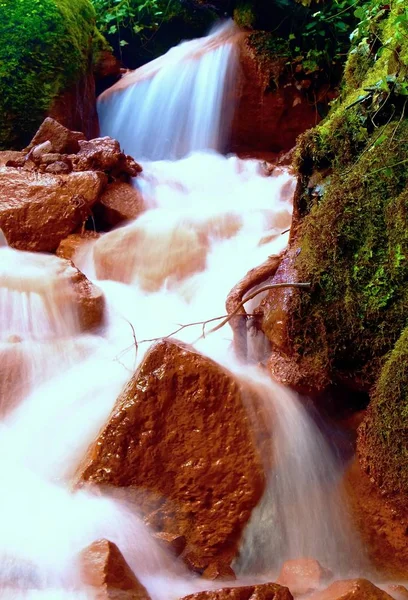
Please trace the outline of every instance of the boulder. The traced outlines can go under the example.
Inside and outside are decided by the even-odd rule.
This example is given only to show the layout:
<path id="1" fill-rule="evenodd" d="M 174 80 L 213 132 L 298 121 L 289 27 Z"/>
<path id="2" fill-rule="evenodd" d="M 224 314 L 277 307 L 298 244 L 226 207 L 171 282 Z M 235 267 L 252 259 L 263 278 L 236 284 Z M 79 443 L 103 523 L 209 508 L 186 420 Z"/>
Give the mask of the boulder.
<path id="1" fill-rule="evenodd" d="M 192 569 L 202 573 L 212 563 L 228 565 L 237 552 L 241 533 L 264 490 L 265 480 L 263 464 L 255 442 L 266 437 L 264 423 L 251 421 L 247 408 L 249 402 L 255 404 L 259 400 L 227 371 L 189 346 L 175 340 L 162 340 L 152 347 L 118 399 L 109 420 L 93 445 L 79 471 L 79 481 L 102 485 L 144 490 L 139 497 L 139 505 L 144 514 L 151 512 L 151 498 L 155 498 L 158 509 L 149 516 L 149 522 L 158 529 L 185 536 L 187 545 L 183 557 Z"/>
<path id="2" fill-rule="evenodd" d="M 123 598 L 123 600 L 151 600 L 144 586 L 138 580 L 130 568 L 117 546 L 113 543 L 105 539 L 94 542 L 82 551 L 79 558 L 81 579 L 84 584 L 91 587 L 96 588 L 99 592 L 98 598 Z M 126 592 L 122 594 L 114 594 L 119 591 Z"/>
<path id="3" fill-rule="evenodd" d="M 101 138 L 97 138 L 90 140 L 82 140 L 78 141 L 80 149 L 76 154 L 71 156 L 75 171 L 85 171 L 90 170 L 103 171 L 110 174 L 114 178 L 124 175 L 134 177 L 138 175 L 142 170 L 141 166 L 135 162 L 133 158 L 125 154 L 121 151 L 119 142 L 107 136 Z"/>
<path id="4" fill-rule="evenodd" d="M 184 536 L 179 535 L 170 533 L 163 532 L 159 532 L 154 534 L 154 538 L 168 551 L 178 556 L 184 551 L 186 544 L 186 540 Z"/>
<path id="5" fill-rule="evenodd" d="M 277 582 L 281 585 L 288 587 L 293 595 L 302 595 L 321 588 L 323 583 L 332 578 L 332 571 L 323 568 L 317 560 L 309 558 L 300 558 L 286 561 L 282 567 Z"/>
<path id="6" fill-rule="evenodd" d="M 113 227 L 124 221 L 135 220 L 145 209 L 144 202 L 141 193 L 128 183 L 117 181 L 108 185 L 102 194 L 95 208 L 95 213 L 102 223 L 107 225 Z"/>
<path id="7" fill-rule="evenodd" d="M 226 588 L 215 590 L 205 591 L 192 594 L 181 599 L 182 600 L 293 600 L 291 594 L 288 589 L 275 583 L 266 583 L 262 584 L 242 587 Z"/>
<path id="8" fill-rule="evenodd" d="M 20 250 L 54 252 L 61 241 L 84 222 L 91 213 L 91 208 L 97 200 L 106 182 L 105 176 L 101 173 L 90 172 L 72 173 L 65 175 L 46 174 L 24 171 L 6 167 L 0 167 L 0 187 L 2 194 L 0 201 L 0 226 L 9 245 Z"/>
<path id="9" fill-rule="evenodd" d="M 362 469 L 356 459 L 346 472 L 344 482 L 348 500 L 349 510 L 366 550 L 368 558 L 377 571 L 389 579 L 408 579 L 408 522 L 406 511 L 394 505 L 392 500 L 378 490 L 374 480 Z"/>
<path id="10" fill-rule="evenodd" d="M 85 140 L 85 135 L 81 132 L 72 131 L 62 125 L 56 120 L 50 117 L 47 117 L 40 126 L 26 150 L 28 152 L 38 145 L 48 141 L 51 142 L 52 152 L 56 153 L 69 154 L 79 152 L 79 140 Z"/>
<path id="11" fill-rule="evenodd" d="M 313 593 L 312 595 L 308 596 L 308 600 L 392 600 L 392 598 L 385 592 L 366 579 L 359 579 L 341 580 L 333 582 L 328 588 L 322 591 Z"/>
<path id="12" fill-rule="evenodd" d="M 69 268 L 73 270 L 70 279 L 72 285 L 74 289 L 74 296 L 76 300 L 80 330 L 87 331 L 100 327 L 103 323 L 105 306 L 105 299 L 102 290 L 88 280 L 84 274 L 77 269 L 69 261 Z"/>

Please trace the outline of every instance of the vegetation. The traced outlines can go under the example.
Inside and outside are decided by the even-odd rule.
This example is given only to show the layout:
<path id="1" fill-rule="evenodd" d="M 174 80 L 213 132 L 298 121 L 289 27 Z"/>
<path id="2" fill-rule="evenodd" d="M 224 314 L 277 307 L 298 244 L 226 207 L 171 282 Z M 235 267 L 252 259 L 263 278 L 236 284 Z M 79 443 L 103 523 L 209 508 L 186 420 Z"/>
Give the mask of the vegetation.
<path id="1" fill-rule="evenodd" d="M 92 58 L 92 41 L 97 38 L 95 28 L 95 14 L 92 6 L 88 0 L 0 0 L 0 86 L 2 91 L 0 99 L 0 149 L 25 146 L 44 117 L 56 96 L 77 80 L 80 75 L 86 71 Z"/>

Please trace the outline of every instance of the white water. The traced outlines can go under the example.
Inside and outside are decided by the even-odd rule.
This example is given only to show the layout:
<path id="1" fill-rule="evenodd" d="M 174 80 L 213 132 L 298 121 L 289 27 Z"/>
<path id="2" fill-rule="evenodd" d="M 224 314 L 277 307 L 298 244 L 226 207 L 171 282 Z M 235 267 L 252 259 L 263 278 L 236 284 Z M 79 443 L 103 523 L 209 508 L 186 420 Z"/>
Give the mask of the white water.
<path id="1" fill-rule="evenodd" d="M 85 491 L 71 491 L 70 480 L 87 448 L 109 415 L 119 393 L 150 344 L 142 341 L 172 333 L 179 325 L 213 318 L 225 314 L 224 301 L 231 288 L 248 270 L 284 248 L 288 235 L 280 235 L 290 224 L 294 180 L 285 170 L 266 178 L 260 162 L 227 158 L 213 151 L 221 148 L 220 121 L 223 106 L 222 77 L 233 72 L 235 51 L 227 28 L 222 32 L 172 51 L 149 69 L 151 79 L 105 97 L 101 108 L 102 134 L 113 134 L 137 158 L 185 157 L 177 161 L 143 162 L 144 171 L 136 182 L 150 208 L 141 218 L 94 241 L 76 255 L 75 263 L 104 290 L 108 305 L 107 324 L 97 337 L 78 333 L 76 316 L 71 304 L 72 292 L 60 275 L 54 258 L 20 253 L 9 248 L 1 270 L 0 297 L 10 316 L 0 321 L 0 340 L 20 365 L 19 349 L 24 349 L 30 366 L 17 378 L 24 391 L 6 412 L 1 425 L 0 464 L 4 494 L 0 494 L 0 598 L 88 598 L 90 593 L 82 590 L 75 564 L 77 552 L 97 538 L 105 537 L 116 543 L 155 600 L 175 599 L 211 584 L 196 580 L 158 548 L 131 506 Z M 348 541 L 347 520 L 333 495 L 341 469 L 320 432 L 295 397 L 260 376 L 258 372 L 237 364 L 231 352 L 232 332 L 228 326 L 196 342 L 198 349 L 252 382 L 261 391 L 275 427 L 273 442 L 276 467 L 270 475 L 268 490 L 245 535 L 242 555 L 236 567 L 252 574 L 265 570 L 275 572 L 286 557 L 315 556 L 334 570 L 346 569 L 355 559 Z M 191 343 L 201 336 L 201 325 L 184 329 L 176 336 Z M 169 84 L 177 73 L 174 95 L 169 98 Z M 136 357 L 131 324 L 140 344 Z M 171 107 L 166 117 L 158 117 L 162 106 Z"/>

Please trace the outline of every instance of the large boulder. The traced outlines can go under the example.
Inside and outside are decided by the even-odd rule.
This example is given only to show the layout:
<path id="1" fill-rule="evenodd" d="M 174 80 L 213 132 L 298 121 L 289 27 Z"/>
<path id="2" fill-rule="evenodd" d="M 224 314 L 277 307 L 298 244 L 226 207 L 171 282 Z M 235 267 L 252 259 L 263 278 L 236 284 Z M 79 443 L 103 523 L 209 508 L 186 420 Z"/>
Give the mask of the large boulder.
<path id="1" fill-rule="evenodd" d="M 124 558 L 117 546 L 113 543 L 105 539 L 102 539 L 94 542 L 82 551 L 79 559 L 81 580 L 85 585 L 96 589 L 99 598 L 120 598 L 123 600 L 151 600 L 144 586 L 138 580 Z M 114 595 L 119 591 L 124 593 Z"/>
<path id="2" fill-rule="evenodd" d="M 282 566 L 281 570 L 278 577 L 277 582 L 281 585 L 288 587 L 294 596 L 303 595 L 321 588 L 324 583 L 331 579 L 333 575 L 331 571 L 324 568 L 317 560 L 309 558 L 300 558 L 286 561 Z"/>
<path id="3" fill-rule="evenodd" d="M 230 588 L 224 588 L 216 590 L 205 591 L 192 594 L 181 599 L 182 600 L 292 600 L 292 595 L 288 589 L 275 583 L 265 583 L 263 584 Z"/>
<path id="4" fill-rule="evenodd" d="M 100 485 L 142 489 L 144 493 L 138 495 L 142 512 L 149 513 L 148 522 L 157 529 L 185 535 L 187 545 L 183 557 L 190 567 L 202 573 L 212 563 L 228 564 L 236 554 L 241 533 L 264 490 L 265 480 L 262 460 L 257 448 L 257 440 L 265 439 L 266 434 L 257 400 L 250 390 L 246 389 L 228 372 L 190 347 L 175 340 L 163 340 L 153 346 L 119 398 L 108 422 L 91 448 L 79 472 L 79 481 Z M 260 419 L 253 423 L 249 412 L 251 403 L 255 404 L 254 412 Z M 151 513 L 152 505 L 157 509 Z"/>
<path id="5" fill-rule="evenodd" d="M 20 250 L 51 252 L 56 250 L 60 242 L 78 227 L 82 225 L 91 213 L 91 209 L 97 200 L 106 182 L 105 174 L 97 172 L 82 172 L 59 175 L 27 171 L 3 166 L 0 170 L 0 188 L 2 192 L 0 203 L 0 226 L 9 245 Z"/>
<path id="6" fill-rule="evenodd" d="M 33 11 L 33 0 L 21 0 L 0 5 L 0 37 L 2 41 L 0 52 L 0 87 L 2 91 L 0 102 L 0 148 L 25 147 L 38 126 L 47 114 L 58 117 L 67 127 L 83 130 L 87 136 L 97 135 L 97 118 L 95 102 L 95 85 L 92 70 L 93 58 L 97 59 L 98 50 L 106 44 L 95 27 L 95 12 L 90 0 L 43 0 L 37 3 Z"/>
<path id="7" fill-rule="evenodd" d="M 123 222 L 136 219 L 145 209 L 145 204 L 141 193 L 130 184 L 125 182 L 115 181 L 108 185 L 101 196 L 95 210 L 95 215 L 101 222 L 102 226 L 113 227 Z"/>

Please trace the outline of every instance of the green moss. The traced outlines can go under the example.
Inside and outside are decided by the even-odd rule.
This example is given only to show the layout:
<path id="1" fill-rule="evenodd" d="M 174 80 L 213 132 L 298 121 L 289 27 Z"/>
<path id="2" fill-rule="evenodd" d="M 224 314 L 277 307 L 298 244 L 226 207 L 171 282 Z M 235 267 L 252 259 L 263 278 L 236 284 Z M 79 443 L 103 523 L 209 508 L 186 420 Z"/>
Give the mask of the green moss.
<path id="1" fill-rule="evenodd" d="M 368 467 L 370 475 L 385 492 L 396 496 L 400 504 L 405 508 L 408 501 L 408 471 L 406 467 L 408 463 L 408 326 L 389 355 L 374 391 L 367 417 L 359 432 L 361 455 L 364 462 Z M 369 457 L 375 457 L 375 461 L 366 459 Z"/>
<path id="2" fill-rule="evenodd" d="M 55 97 L 83 74 L 91 63 L 92 57 L 92 42 L 95 36 L 95 16 L 93 8 L 88 0 L 0 0 L 0 86 L 2 91 L 0 99 L 0 148 L 20 147 L 25 145 L 45 115 Z"/>
<path id="3" fill-rule="evenodd" d="M 234 10 L 233 17 L 238 26 L 245 28 L 253 29 L 255 26 L 257 18 L 256 12 L 253 0 L 239 0 Z"/>
<path id="4" fill-rule="evenodd" d="M 297 213 L 302 219 L 298 235 L 299 253 L 297 264 L 299 280 L 313 282 L 311 295 L 303 294 L 297 298 L 291 332 L 295 352 L 299 355 L 313 357 L 331 376 L 332 380 L 351 378 L 367 390 L 376 381 L 387 353 L 391 351 L 406 325 L 408 298 L 408 122 L 406 116 L 406 96 L 397 94 L 398 86 L 406 85 L 408 36 L 404 46 L 398 41 L 398 54 L 390 36 L 401 10 L 401 3 L 394 2 L 387 18 L 377 20 L 375 34 L 381 42 L 387 40 L 387 48 L 374 57 L 352 51 L 348 60 L 342 94 L 326 120 L 317 127 L 301 136 L 295 155 L 295 167 L 300 176 L 301 184 L 297 198 Z M 391 73 L 395 74 L 389 87 L 384 84 Z M 370 97 L 363 102 L 359 101 L 371 88 Z M 323 181 L 316 187 L 319 173 Z"/>

